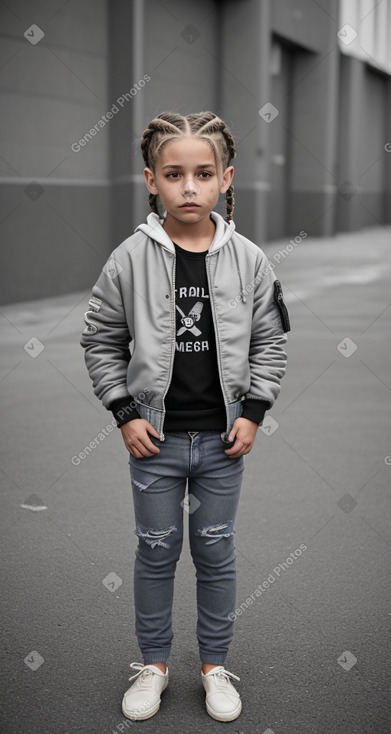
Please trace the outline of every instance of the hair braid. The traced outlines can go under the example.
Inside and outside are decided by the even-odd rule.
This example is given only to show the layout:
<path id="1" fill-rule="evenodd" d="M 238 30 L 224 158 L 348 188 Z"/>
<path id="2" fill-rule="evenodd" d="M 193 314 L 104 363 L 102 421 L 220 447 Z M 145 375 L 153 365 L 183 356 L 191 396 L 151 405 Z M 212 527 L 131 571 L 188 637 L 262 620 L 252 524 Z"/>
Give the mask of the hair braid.
<path id="1" fill-rule="evenodd" d="M 223 135 L 225 143 L 225 151 L 222 157 L 223 167 L 226 168 L 234 158 L 236 154 L 235 143 L 232 135 L 225 123 L 222 119 L 212 113 L 207 112 L 205 116 L 207 118 L 198 133 L 204 135 L 216 133 L 220 133 Z M 234 188 L 232 183 L 227 190 L 226 195 L 226 221 L 230 222 L 233 218 L 234 206 Z"/>
<path id="2" fill-rule="evenodd" d="M 154 171 L 157 159 L 163 147 L 168 141 L 190 135 L 204 140 L 210 144 L 213 150 L 215 159 L 219 158 L 222 165 L 223 171 L 228 167 L 236 154 L 234 139 L 225 122 L 211 111 L 192 113 L 186 116 L 170 112 L 164 112 L 153 119 L 143 134 L 141 144 L 141 149 L 145 165 Z M 226 193 L 226 222 L 232 221 L 234 209 L 234 188 L 231 184 Z M 149 194 L 149 203 L 152 210 L 159 215 L 158 204 L 158 195 Z"/>

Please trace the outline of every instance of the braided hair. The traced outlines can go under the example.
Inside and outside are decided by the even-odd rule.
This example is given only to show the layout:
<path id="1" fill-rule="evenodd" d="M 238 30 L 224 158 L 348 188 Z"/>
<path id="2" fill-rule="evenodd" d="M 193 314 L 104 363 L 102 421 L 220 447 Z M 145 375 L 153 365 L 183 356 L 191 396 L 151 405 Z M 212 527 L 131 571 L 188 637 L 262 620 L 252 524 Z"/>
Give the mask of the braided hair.
<path id="1" fill-rule="evenodd" d="M 229 166 L 236 153 L 233 136 L 223 120 L 212 112 L 207 112 L 194 113 L 183 116 L 177 113 L 167 112 L 161 113 L 150 122 L 148 127 L 143 134 L 141 144 L 141 149 L 145 165 L 154 171 L 156 162 L 163 146 L 168 142 L 186 136 L 192 136 L 206 141 L 212 148 L 217 164 L 217 155 L 220 159 L 224 170 Z M 226 191 L 226 222 L 232 221 L 234 209 L 234 189 L 232 183 Z M 149 194 L 149 203 L 152 210 L 160 216 L 157 199 L 159 195 Z"/>

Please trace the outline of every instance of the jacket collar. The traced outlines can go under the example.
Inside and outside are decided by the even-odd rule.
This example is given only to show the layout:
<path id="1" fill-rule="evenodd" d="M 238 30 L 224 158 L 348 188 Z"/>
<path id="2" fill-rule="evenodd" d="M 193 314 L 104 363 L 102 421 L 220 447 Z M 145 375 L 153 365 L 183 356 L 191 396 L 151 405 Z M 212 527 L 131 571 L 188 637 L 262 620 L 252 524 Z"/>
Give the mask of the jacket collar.
<path id="1" fill-rule="evenodd" d="M 175 248 L 171 239 L 163 228 L 164 219 L 160 218 L 156 213 L 152 212 L 147 216 L 146 222 L 139 225 L 134 231 L 141 231 L 154 240 L 173 253 L 175 253 Z M 209 248 L 208 254 L 214 253 L 220 249 L 224 244 L 229 241 L 235 229 L 235 223 L 231 220 L 228 224 L 219 213 L 212 211 L 210 215 L 216 224 L 216 228 L 214 237 Z"/>

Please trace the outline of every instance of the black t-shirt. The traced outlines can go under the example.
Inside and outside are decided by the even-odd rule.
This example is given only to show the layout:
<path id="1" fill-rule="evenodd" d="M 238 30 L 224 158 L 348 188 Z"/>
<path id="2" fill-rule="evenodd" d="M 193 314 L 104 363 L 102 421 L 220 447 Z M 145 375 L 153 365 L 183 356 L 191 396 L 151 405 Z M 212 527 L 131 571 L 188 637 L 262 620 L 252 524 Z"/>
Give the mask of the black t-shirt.
<path id="1" fill-rule="evenodd" d="M 164 431 L 219 430 L 226 430 L 226 416 L 223 396 L 219 377 L 214 328 L 209 295 L 205 258 L 206 252 L 190 252 L 174 243 L 176 251 L 175 303 L 176 313 L 176 346 L 172 378 L 169 389 L 165 397 L 166 415 L 164 426 Z"/>

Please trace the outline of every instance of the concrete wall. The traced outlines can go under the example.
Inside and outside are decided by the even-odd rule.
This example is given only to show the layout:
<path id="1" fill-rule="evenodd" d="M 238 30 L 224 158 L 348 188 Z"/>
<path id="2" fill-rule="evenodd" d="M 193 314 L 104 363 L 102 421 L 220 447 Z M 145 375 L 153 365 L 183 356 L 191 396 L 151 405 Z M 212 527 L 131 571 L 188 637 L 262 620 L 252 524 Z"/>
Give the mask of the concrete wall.
<path id="1" fill-rule="evenodd" d="M 338 5 L 336 1 L 315 4 L 308 0 L 293 5 L 287 0 L 273 1 L 272 30 L 291 47 L 291 70 L 288 115 L 286 120 L 276 120 L 276 124 L 283 124 L 286 130 L 290 168 L 289 173 L 289 190 L 286 235 L 297 235 L 303 228 L 309 235 L 326 236 L 334 232 L 332 209 L 336 185 L 334 173 L 337 132 L 338 68 L 339 56 L 336 50 L 336 33 L 338 25 Z"/>
<path id="2" fill-rule="evenodd" d="M 384 149 L 387 139 L 387 110 L 390 103 L 390 83 L 386 76 L 367 66 L 361 61 L 351 56 L 341 56 L 341 69 L 339 115 L 338 175 L 339 182 L 337 204 L 337 219 L 336 226 L 338 231 L 348 231 L 391 221 L 390 208 L 386 206 L 386 190 L 390 188 L 390 168 L 388 159 L 391 155 Z"/>
<path id="3" fill-rule="evenodd" d="M 195 4 L 185 0 L 87 0 L 66 3 L 55 9 L 52 0 L 19 0 L 0 6 L 1 50 L 0 83 L 2 102 L 0 157 L 0 234 L 3 258 L 0 273 L 0 303 L 90 289 L 109 253 L 143 221 L 149 210 L 140 145 L 141 136 L 149 121 L 165 109 L 185 113 L 210 109 L 224 118 L 236 139 L 234 219 L 238 230 L 257 243 L 294 236 L 304 229 L 309 235 L 326 235 L 389 221 L 391 197 L 391 153 L 385 148 L 391 127 L 391 81 L 386 68 L 345 53 L 336 35 L 340 26 L 339 0 L 201 0 Z M 270 103 L 279 113 L 270 121 L 260 113 Z M 366 41 L 370 24 L 366 17 L 359 51 Z M 225 199 L 222 195 L 217 210 L 225 216 Z M 349 21 L 348 5 L 344 3 L 344 23 Z M 391 1 L 384 1 L 391 19 Z M 384 54 L 391 52 L 384 36 Z M 362 23 L 356 12 L 353 23 Z M 373 12 L 385 12 L 378 5 Z"/>
<path id="4" fill-rule="evenodd" d="M 336 104 L 338 88 L 338 52 L 328 53 L 336 44 L 338 5 L 336 0 L 327 3 L 327 13 L 309 0 L 298 0 L 293 4 L 287 0 L 247 0 L 238 4 L 233 0 L 223 4 L 223 65 L 228 70 L 223 79 L 223 108 L 239 138 L 239 155 L 235 188 L 237 193 L 238 213 L 235 220 L 240 231 L 246 231 L 247 236 L 259 243 L 273 236 L 267 220 L 281 218 L 286 224 L 275 233 L 277 237 L 295 235 L 303 228 L 311 235 L 330 235 L 333 231 L 333 217 L 328 213 L 336 187 L 333 174 L 337 132 Z M 279 85 L 273 78 L 273 46 L 279 45 L 290 50 L 291 65 L 288 82 Z M 273 165 L 286 158 L 281 188 L 289 176 L 289 192 L 285 200 L 273 190 Z M 269 124 L 259 114 L 259 109 L 270 102 L 280 113 Z M 281 149 L 273 149 L 274 128 L 280 128 Z"/>
<path id="5" fill-rule="evenodd" d="M 85 287 L 87 272 L 93 277 L 99 270 L 109 237 L 108 134 L 104 129 L 77 153 L 71 151 L 71 145 L 82 137 L 107 109 L 107 60 L 106 3 L 102 0 L 86 0 L 64 6 L 57 14 L 52 2 L 20 0 L 7 8 L 0 4 L 0 22 L 3 66 L 0 71 L 2 105 L 1 126 L 0 179 L 2 263 L 0 284 L 2 302 L 9 302 L 70 292 Z M 33 23 L 44 32 L 43 38 L 34 45 L 23 36 Z M 30 39 L 38 38 L 39 31 L 32 29 Z"/>
<path id="6" fill-rule="evenodd" d="M 222 4 L 222 68 L 221 87 L 223 115 L 235 138 L 237 154 L 237 158 L 234 162 L 235 170 L 234 186 L 235 196 L 235 209 L 234 218 L 238 231 L 260 244 L 266 237 L 267 192 L 269 188 L 267 145 L 267 126 L 261 119 L 258 112 L 263 103 L 269 100 L 269 73 L 271 9 L 269 1 L 245 0 L 241 3 L 230 0 Z"/>
<path id="7" fill-rule="evenodd" d="M 113 228 L 114 240 L 118 242 L 128 235 L 143 220 L 150 210 L 148 202 L 148 194 L 142 173 L 144 164 L 140 148 L 142 134 L 152 119 L 161 112 L 173 110 L 184 114 L 209 109 L 219 112 L 218 103 L 218 82 L 220 71 L 215 56 L 218 47 L 219 25 L 219 4 L 208 0 L 202 0 L 193 6 L 181 0 L 174 0 L 164 5 L 157 2 L 115 0 L 109 3 L 110 35 L 110 87 L 112 100 L 146 74 L 150 79 L 140 92 L 126 105 L 111 127 L 111 173 L 113 184 Z M 219 211 L 224 212 L 223 206 Z"/>

